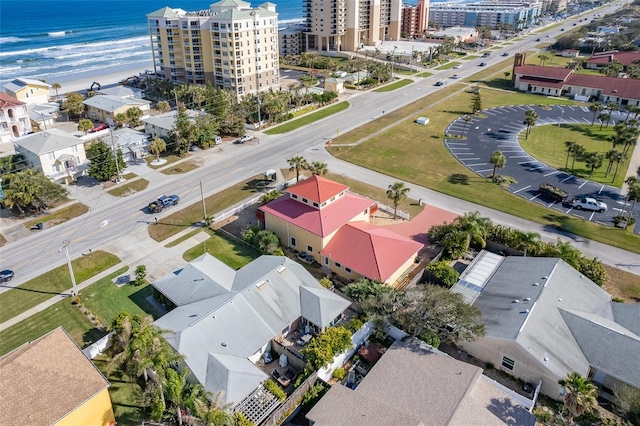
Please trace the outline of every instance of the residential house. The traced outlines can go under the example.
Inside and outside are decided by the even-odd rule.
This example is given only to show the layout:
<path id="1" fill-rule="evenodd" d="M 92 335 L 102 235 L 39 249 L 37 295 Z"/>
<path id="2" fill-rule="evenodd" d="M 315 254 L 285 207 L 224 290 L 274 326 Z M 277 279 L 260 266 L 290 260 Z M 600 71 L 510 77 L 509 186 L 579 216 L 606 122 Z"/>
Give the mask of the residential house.
<path id="1" fill-rule="evenodd" d="M 485 336 L 473 342 L 464 342 L 462 346 L 469 354 L 527 382 L 537 384 L 542 380 L 541 393 L 556 399 L 562 398 L 563 389 L 557 382 L 572 372 L 591 378 L 600 388 L 602 396 L 609 397 L 620 385 L 640 389 L 640 305 L 615 303 L 607 292 L 560 259 L 532 257 L 503 257 L 483 250 L 460 276 L 459 282 L 452 287 L 452 291 L 461 293 L 466 301 L 479 309 L 486 327 Z"/>
<path id="2" fill-rule="evenodd" d="M 340 94 L 345 92 L 344 85 L 345 80 L 341 78 L 335 78 L 329 77 L 324 79 L 324 90 L 328 92 L 334 92 Z"/>
<path id="3" fill-rule="evenodd" d="M 23 156 L 26 164 L 33 168 L 42 171 L 46 176 L 55 181 L 72 180 L 79 174 L 83 172 L 87 160 L 83 140 L 58 129 L 50 129 L 42 132 L 30 134 L 19 139 L 14 142 L 17 152 Z"/>
<path id="4" fill-rule="evenodd" d="M 38 124 L 40 130 L 45 130 L 54 125 L 58 116 L 60 109 L 60 105 L 56 102 L 49 102 L 44 104 L 31 104 L 27 105 L 27 109 L 30 120 Z"/>
<path id="5" fill-rule="evenodd" d="M 384 228 L 370 224 L 370 218 L 377 210 L 377 205 L 374 201 L 350 192 L 348 186 L 315 175 L 288 188 L 285 195 L 259 208 L 257 212 L 258 219 L 265 228 L 277 234 L 282 244 L 295 250 L 309 254 L 326 269 L 348 280 L 357 280 L 363 277 L 391 284 L 395 283 L 408 269 L 424 245 Z"/>
<path id="6" fill-rule="evenodd" d="M 303 266 L 285 257 L 262 256 L 236 271 L 210 255 L 205 254 L 174 273 L 151 284 L 177 307 L 156 321 L 155 325 L 167 331 L 166 338 L 177 352 L 185 356 L 185 362 L 196 380 L 215 395 L 221 392 L 223 403 L 235 406 L 253 394 L 268 377 L 256 364 L 265 351 L 270 351 L 271 339 L 279 339 L 299 329 L 310 332 L 322 330 L 338 322 L 351 303 L 321 286 Z"/>
<path id="7" fill-rule="evenodd" d="M 17 78 L 4 85 L 4 89 L 7 94 L 26 104 L 36 104 L 47 103 L 49 100 L 51 85 L 39 80 L 24 78 Z"/>
<path id="8" fill-rule="evenodd" d="M 312 426 L 349 425 L 354 426 L 393 425 L 439 425 L 462 426 L 474 425 L 497 426 L 508 425 L 531 426 L 535 425 L 535 418 L 524 406 L 528 402 L 518 395 L 505 389 L 483 375 L 480 368 L 454 359 L 417 339 L 411 339 L 407 341 L 396 340 L 354 389 L 340 384 L 333 385 L 306 416 Z"/>
<path id="9" fill-rule="evenodd" d="M 586 100 L 592 99 L 605 103 L 616 103 L 623 107 L 627 105 L 640 105 L 640 80 L 634 79 L 578 74 L 567 68 L 538 66 L 539 65 L 517 65 L 513 67 L 512 80 L 515 88 L 521 91 L 552 96 L 582 97 Z"/>
<path id="10" fill-rule="evenodd" d="M 10 142 L 15 138 L 22 136 L 31 131 L 31 127 L 29 117 L 25 103 L 20 101 L 14 97 L 0 92 L 0 143 Z"/>
<path id="11" fill-rule="evenodd" d="M 151 139 L 158 137 L 167 139 L 175 126 L 177 111 L 173 110 L 163 114 L 151 116 L 142 119 L 145 129 L 145 133 L 149 135 Z M 198 115 L 199 113 L 193 110 L 186 110 L 189 120 L 193 123 Z"/>
<path id="12" fill-rule="evenodd" d="M 135 88 L 127 87 L 118 85 L 116 86 L 101 88 L 95 92 L 97 96 L 100 95 L 113 96 L 122 99 L 128 99 L 126 98 L 135 99 L 142 99 L 142 90 Z"/>
<path id="13" fill-rule="evenodd" d="M 566 50 L 562 50 L 561 55 L 563 57 L 578 58 L 580 55 L 580 51 L 576 49 L 564 49 Z"/>
<path id="14" fill-rule="evenodd" d="M 86 114 L 93 120 L 109 124 L 114 124 L 115 115 L 124 114 L 130 109 L 136 107 L 144 112 L 150 110 L 150 101 L 133 98 L 120 98 L 116 96 L 106 95 L 96 95 L 86 99 L 83 103 L 87 109 Z"/>
<path id="15" fill-rule="evenodd" d="M 110 384 L 91 361 L 87 358 L 63 328 L 59 327 L 38 339 L 27 343 L 0 358 L 0 412 L 4 414 L 0 423 L 16 426 L 48 425 L 65 426 L 91 425 L 96 426 L 112 426 L 116 424 L 108 389 Z"/>
<path id="16" fill-rule="evenodd" d="M 150 143 L 149 136 L 143 132 L 128 128 L 122 128 L 117 130 L 113 131 L 113 142 L 114 146 L 121 149 L 126 162 L 135 162 L 140 159 L 142 159 L 149 154 L 148 147 Z"/>

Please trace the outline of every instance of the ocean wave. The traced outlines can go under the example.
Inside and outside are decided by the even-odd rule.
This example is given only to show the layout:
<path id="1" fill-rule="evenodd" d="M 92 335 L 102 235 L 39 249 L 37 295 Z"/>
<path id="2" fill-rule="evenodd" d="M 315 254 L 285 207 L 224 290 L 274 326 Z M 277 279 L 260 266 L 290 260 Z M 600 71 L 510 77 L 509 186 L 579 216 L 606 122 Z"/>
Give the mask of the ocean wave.
<path id="1" fill-rule="evenodd" d="M 44 47 L 11 51 L 6 51 L 0 52 L 0 58 L 5 58 L 13 56 L 19 57 L 21 59 L 26 59 L 25 56 L 32 55 L 30 56 L 39 55 L 45 57 L 54 57 L 60 53 L 56 53 L 62 50 L 75 50 L 87 52 L 97 52 L 101 47 L 128 44 L 137 44 L 143 46 L 149 46 L 150 42 L 148 36 L 144 37 L 136 37 L 124 39 L 98 42 L 86 42 L 67 44 L 63 44 L 55 46 Z"/>
<path id="2" fill-rule="evenodd" d="M 28 39 L 17 37 L 12 36 L 9 36 L 5 37 L 0 37 L 0 44 L 9 43 L 14 43 L 23 41 L 27 41 Z"/>
<path id="3" fill-rule="evenodd" d="M 67 33 L 67 31 L 58 31 L 54 32 L 48 32 L 47 35 L 53 37 L 58 37 L 65 36 Z"/>

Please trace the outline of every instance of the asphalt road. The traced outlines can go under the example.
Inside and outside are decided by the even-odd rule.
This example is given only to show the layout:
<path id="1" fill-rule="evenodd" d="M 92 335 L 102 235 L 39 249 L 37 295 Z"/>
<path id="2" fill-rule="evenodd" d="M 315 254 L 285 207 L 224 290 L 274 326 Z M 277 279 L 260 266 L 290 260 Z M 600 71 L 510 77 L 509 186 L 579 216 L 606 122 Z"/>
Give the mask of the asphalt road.
<path id="1" fill-rule="evenodd" d="M 523 122 L 527 110 L 532 109 L 540 116 L 535 125 L 578 124 L 591 124 L 594 115 L 587 107 L 553 106 L 547 109 L 533 105 L 515 105 L 484 110 L 480 113 L 485 117 L 474 117 L 467 124 L 461 117 L 448 126 L 446 133 L 452 135 L 466 135 L 466 140 L 450 138 L 445 140 L 445 145 L 456 159 L 475 173 L 485 177 L 492 176 L 493 166 L 488 160 L 495 150 L 501 150 L 507 159 L 506 166 L 497 172 L 502 175 L 513 177 L 517 183 L 510 185 L 508 189 L 513 193 L 528 200 L 558 211 L 609 226 L 615 216 L 628 213 L 633 203 L 626 203 L 626 198 L 620 194 L 620 189 L 600 183 L 577 177 L 569 173 L 558 170 L 536 159 L 523 150 L 519 143 L 519 134 L 527 129 Z M 600 213 L 572 208 L 545 197 L 538 189 L 541 183 L 549 183 L 567 192 L 573 197 L 590 197 L 607 204 L 608 208 L 606 212 Z M 612 115 L 611 125 L 626 118 L 627 112 L 617 112 Z M 636 207 L 632 214 L 638 218 L 640 207 Z"/>
<path id="2" fill-rule="evenodd" d="M 286 159 L 303 152 L 307 149 L 321 145 L 327 140 L 380 117 L 383 110 L 389 112 L 408 104 L 438 89 L 433 84 L 451 71 L 443 71 L 392 92 L 369 92 L 352 96 L 349 100 L 352 106 L 338 115 L 324 119 L 284 135 L 258 135 L 260 143 L 248 145 L 232 145 L 225 154 L 209 156 L 203 166 L 186 174 L 169 176 L 156 172 L 146 177 L 150 182 L 147 190 L 124 198 L 115 198 L 105 201 L 99 197 L 87 214 L 51 228 L 36 233 L 0 248 L 1 269 L 13 269 L 17 275 L 10 285 L 14 286 L 40 275 L 66 262 L 64 255 L 59 250 L 64 240 L 70 240 L 69 253 L 72 259 L 91 250 L 95 250 L 134 234 L 137 228 L 151 224 L 154 216 L 145 213 L 144 209 L 154 196 L 165 194 L 179 194 L 183 206 L 200 200 L 200 181 L 204 186 L 205 196 L 213 195 L 219 191 L 271 168 L 286 166 Z M 491 65 L 504 59 L 494 52 L 491 57 L 466 62 L 463 69 L 456 70 L 464 79 L 480 69 L 476 63 L 484 61 Z M 621 250 L 613 249 L 612 264 L 623 262 L 634 268 L 640 268 L 637 256 Z M 502 51 L 513 53 L 536 46 L 535 38 L 545 33 L 525 36 L 524 41 L 517 42 Z M 172 211 L 168 210 L 157 216 L 160 220 Z M 557 28 L 549 31 L 552 37 L 560 33 Z M 446 197 L 452 205 L 458 202 L 454 197 Z M 612 10 L 618 6 L 608 6 Z"/>

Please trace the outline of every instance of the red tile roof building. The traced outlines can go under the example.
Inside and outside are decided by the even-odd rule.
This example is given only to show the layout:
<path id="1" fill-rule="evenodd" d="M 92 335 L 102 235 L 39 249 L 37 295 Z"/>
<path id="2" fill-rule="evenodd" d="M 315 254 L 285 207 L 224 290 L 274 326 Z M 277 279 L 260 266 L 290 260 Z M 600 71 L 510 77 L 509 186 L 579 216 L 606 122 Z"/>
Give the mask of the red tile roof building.
<path id="1" fill-rule="evenodd" d="M 579 74 L 570 69 L 555 67 L 548 67 L 533 65 L 515 66 L 513 71 L 514 79 L 514 87 L 522 91 L 550 96 L 582 97 L 606 103 L 615 103 L 622 106 L 631 105 L 640 106 L 640 80 L 636 79 L 620 78 Z"/>
<path id="2" fill-rule="evenodd" d="M 597 69 L 605 67 L 614 60 L 620 62 L 625 67 L 632 66 L 634 61 L 640 61 L 640 51 L 626 51 L 622 52 L 614 51 L 608 51 L 606 52 L 600 52 L 593 55 L 585 61 L 585 67 L 589 69 Z"/>
<path id="3" fill-rule="evenodd" d="M 393 283 L 410 267 L 423 245 L 389 230 L 369 223 L 370 218 L 377 209 L 377 204 L 371 200 L 348 191 L 349 187 L 319 176 L 313 176 L 287 189 L 285 195 L 261 207 L 256 215 L 265 228 L 276 233 L 284 246 L 309 254 L 325 268 L 347 279 L 356 280 L 361 277 Z"/>

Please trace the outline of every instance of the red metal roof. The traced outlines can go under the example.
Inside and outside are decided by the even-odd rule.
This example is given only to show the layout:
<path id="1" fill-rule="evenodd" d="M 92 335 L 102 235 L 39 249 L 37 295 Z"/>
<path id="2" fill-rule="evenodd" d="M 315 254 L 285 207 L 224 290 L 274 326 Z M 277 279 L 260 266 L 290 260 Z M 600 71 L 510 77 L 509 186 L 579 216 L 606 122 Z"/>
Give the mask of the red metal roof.
<path id="1" fill-rule="evenodd" d="M 0 92 L 0 109 L 9 108 L 7 107 L 26 105 L 24 102 L 22 102 L 15 98 L 7 94 L 3 93 Z"/>
<path id="2" fill-rule="evenodd" d="M 385 282 L 410 258 L 416 255 L 423 245 L 386 229 L 367 222 L 352 222 L 342 226 L 321 253 L 325 257 L 337 262 L 370 279 Z"/>
<path id="3" fill-rule="evenodd" d="M 573 73 L 573 70 L 565 68 L 557 67 L 549 67 L 534 65 L 523 65 L 515 67 L 514 74 L 519 74 L 525 77 L 530 77 L 547 78 L 547 79 L 564 81 L 567 77 Z"/>
<path id="4" fill-rule="evenodd" d="M 317 175 L 314 175 L 309 178 L 302 181 L 288 188 L 287 192 L 294 194 L 306 199 L 314 201 L 320 204 L 335 196 L 341 192 L 346 191 L 349 187 Z"/>
<path id="5" fill-rule="evenodd" d="M 613 59 L 621 63 L 625 66 L 629 66 L 632 65 L 633 61 L 640 60 L 640 51 L 627 51 L 623 52 L 611 51 L 609 52 L 602 52 L 592 55 L 588 60 L 587 58 L 586 63 L 596 64 L 600 64 L 604 65 L 609 64 Z"/>
<path id="6" fill-rule="evenodd" d="M 561 81 L 550 81 L 542 79 L 534 78 L 527 78 L 521 77 L 519 80 L 520 83 L 527 83 L 539 87 L 552 88 L 557 89 L 561 89 L 567 82 Z"/>
<path id="7" fill-rule="evenodd" d="M 587 87 L 601 89 L 603 95 L 613 96 L 628 99 L 640 99 L 640 80 L 636 79 L 609 77 L 603 76 L 572 74 L 564 84 L 567 85 L 582 87 Z"/>
<path id="8" fill-rule="evenodd" d="M 344 196 L 329 204 L 325 207 L 321 209 L 314 208 L 299 201 L 294 200 L 288 196 L 284 196 L 265 205 L 259 208 L 266 213 L 269 213 L 305 230 L 319 236 L 324 237 L 335 231 L 343 225 L 375 204 L 372 200 L 357 195 L 347 191 Z"/>

